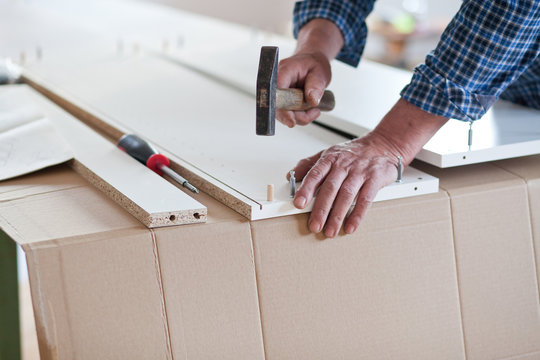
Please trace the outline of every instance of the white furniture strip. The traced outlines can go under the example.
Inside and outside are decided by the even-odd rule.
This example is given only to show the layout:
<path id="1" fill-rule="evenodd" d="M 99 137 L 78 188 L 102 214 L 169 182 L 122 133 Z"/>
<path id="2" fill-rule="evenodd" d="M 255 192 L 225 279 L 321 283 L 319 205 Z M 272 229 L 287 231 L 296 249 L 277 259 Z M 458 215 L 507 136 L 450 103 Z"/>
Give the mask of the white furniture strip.
<path id="1" fill-rule="evenodd" d="M 207 211 L 203 205 L 120 150 L 113 144 L 94 132 L 79 121 L 26 85 L 0 86 L 0 100 L 8 99 L 14 106 L 19 103 L 21 107 L 35 106 L 48 118 L 72 149 L 75 160 L 72 165 L 75 170 L 110 197 L 148 227 L 155 227 L 204 222 L 206 218 Z"/>

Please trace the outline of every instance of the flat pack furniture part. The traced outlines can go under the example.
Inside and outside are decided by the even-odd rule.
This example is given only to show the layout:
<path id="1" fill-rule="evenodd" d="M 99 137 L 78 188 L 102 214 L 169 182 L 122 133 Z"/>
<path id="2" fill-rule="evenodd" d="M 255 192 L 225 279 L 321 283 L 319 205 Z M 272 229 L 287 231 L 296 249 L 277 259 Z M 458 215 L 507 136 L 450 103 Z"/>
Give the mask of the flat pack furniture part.
<path id="1" fill-rule="evenodd" d="M 537 154 L 540 153 L 540 111 L 511 103 L 500 99 L 482 118 L 473 123 L 472 147 L 468 146 L 469 122 L 452 119 L 445 124 L 420 151 L 416 158 L 436 166 L 444 168 Z M 358 137 L 375 127 L 387 112 L 398 101 L 400 92 L 409 82 L 413 73 L 362 59 L 358 70 L 336 61 L 332 63 L 333 76 L 329 88 L 335 93 L 336 105 L 330 117 L 323 115 L 316 121 L 335 129 Z M 291 55 L 294 49 L 294 41 L 280 36 L 274 36 L 268 39 L 257 39 L 248 44 L 225 50 L 216 51 L 214 55 L 205 57 L 172 51 L 167 54 L 162 55 L 193 66 L 197 66 L 207 72 L 225 79 L 237 88 L 255 94 L 255 83 L 253 79 L 257 73 L 257 58 L 261 46 L 272 44 L 280 46 L 281 59 Z"/>
<path id="2" fill-rule="evenodd" d="M 0 39 L 1 49 L 16 60 L 23 54 L 28 64 L 48 59 L 62 63 L 70 61 L 70 57 L 76 56 L 79 61 L 94 63 L 105 55 L 109 57 L 151 51 L 178 63 L 210 73 L 239 89 L 254 94 L 258 54 L 262 45 L 278 45 L 283 58 L 293 53 L 296 41 L 285 37 L 257 31 L 251 28 L 153 4 L 120 1 L 110 4 L 102 0 L 88 3 L 54 0 L 41 3 L 29 3 L 7 2 L 0 13 L 0 28 L 11 35 Z M 539 152 L 539 128 L 537 111 L 499 101 L 484 117 L 473 125 L 473 140 L 471 149 L 467 145 L 469 125 L 457 120 L 449 121 L 418 154 L 417 158 L 440 167 L 449 167 L 535 154 Z M 333 79 L 331 87 L 336 96 L 337 104 L 333 119 L 320 118 L 320 122 L 354 135 L 360 135 L 364 129 L 372 129 L 398 99 L 400 90 L 409 82 L 412 73 L 363 60 L 357 70 L 338 62 L 333 62 Z M 25 23 L 32 24 L 19 31 L 11 31 Z M 35 48 L 35 38 L 42 39 L 42 44 Z"/>
<path id="3" fill-rule="evenodd" d="M 19 104 L 22 108 L 29 105 L 36 106 L 50 120 L 72 149 L 74 154 L 74 159 L 71 166 L 91 183 L 105 193 L 146 226 L 151 228 L 155 227 L 204 222 L 206 218 L 206 209 L 203 205 L 120 150 L 113 144 L 92 131 L 79 121 L 45 98 L 27 85 L 12 85 L 0 87 L 0 98 L 8 100 L 15 106 Z"/>
<path id="4" fill-rule="evenodd" d="M 97 0 L 89 2 L 64 0 L 48 0 L 41 2 L 24 2 L 2 1 L 0 5 L 0 33 L 10 35 L 0 37 L 0 57 L 9 57 L 14 61 L 29 64 L 46 60 L 62 61 L 66 56 L 77 55 L 81 60 L 92 61 L 102 55 L 135 54 L 147 50 L 168 52 L 174 50 L 199 54 L 203 54 L 247 42 L 254 36 L 254 32 L 246 27 L 154 3 L 125 0 L 119 0 L 112 3 L 106 0 Z"/>
<path id="5" fill-rule="evenodd" d="M 208 193 L 250 219 L 259 219 L 311 211 L 310 207 L 300 210 L 293 207 L 289 192 L 289 185 L 284 175 L 300 160 L 347 139 L 319 127 L 308 127 L 288 129 L 281 125 L 275 137 L 263 138 L 256 136 L 254 131 L 255 113 L 254 99 L 181 66 L 151 55 L 125 58 L 121 60 L 101 61 L 98 65 L 78 67 L 76 63 L 61 68 L 45 62 L 27 67 L 24 74 L 26 80 L 52 94 L 56 94 L 67 103 L 95 116 L 113 128 L 120 128 L 125 132 L 142 134 L 178 165 L 174 169 L 198 188 Z M 402 183 L 391 184 L 380 191 L 375 201 L 438 192 L 437 178 L 410 168 L 405 171 Z M 267 188 L 269 184 L 275 185 L 275 201 L 267 201 Z"/>

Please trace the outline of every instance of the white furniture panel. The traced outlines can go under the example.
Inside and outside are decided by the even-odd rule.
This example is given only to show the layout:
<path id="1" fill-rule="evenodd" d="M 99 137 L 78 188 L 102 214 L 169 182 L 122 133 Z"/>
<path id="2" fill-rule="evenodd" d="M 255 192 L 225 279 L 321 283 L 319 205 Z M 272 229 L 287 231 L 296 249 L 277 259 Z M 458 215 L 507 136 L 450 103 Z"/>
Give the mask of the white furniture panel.
<path id="1" fill-rule="evenodd" d="M 46 86 L 71 101 L 86 108 L 111 122 L 123 131 L 136 133 L 145 137 L 192 172 L 206 179 L 209 183 L 226 191 L 249 207 L 249 211 L 242 210 L 242 205 L 229 202 L 231 206 L 252 219 L 257 219 L 309 211 L 309 207 L 301 211 L 292 207 L 285 176 L 297 161 L 335 144 L 347 140 L 318 126 L 288 128 L 278 125 L 277 135 L 272 137 L 260 137 L 255 135 L 255 103 L 253 97 L 232 90 L 228 87 L 168 61 L 149 56 L 142 56 L 102 62 L 93 66 L 76 66 L 59 68 L 54 64 L 41 63 L 29 68 L 27 76 Z M 407 169 L 403 183 L 390 185 L 380 191 L 377 200 L 396 198 L 438 191 L 438 179 L 412 169 Z M 274 184 L 276 190 L 275 201 L 270 203 L 266 201 L 267 184 Z"/>

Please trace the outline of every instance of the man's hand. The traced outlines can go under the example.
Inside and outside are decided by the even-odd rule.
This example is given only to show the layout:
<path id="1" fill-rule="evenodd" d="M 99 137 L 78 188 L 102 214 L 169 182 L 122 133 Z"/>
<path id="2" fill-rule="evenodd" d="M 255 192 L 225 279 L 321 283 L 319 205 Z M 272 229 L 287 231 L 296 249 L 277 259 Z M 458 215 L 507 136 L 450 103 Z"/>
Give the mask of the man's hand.
<path id="1" fill-rule="evenodd" d="M 344 42 L 341 32 L 335 24 L 325 19 L 314 19 L 302 27 L 298 35 L 297 47 L 293 56 L 279 62 L 277 84 L 278 88 L 299 88 L 304 90 L 304 96 L 307 102 L 313 106 L 317 106 L 323 94 L 331 79 L 331 71 L 330 62 L 338 53 Z M 294 111 L 276 110 L 276 118 L 289 127 L 297 125 L 306 125 L 317 119 L 320 114 L 320 109 L 311 109 L 307 111 Z"/>
<path id="2" fill-rule="evenodd" d="M 397 170 L 397 155 L 401 156 L 397 149 L 384 138 L 373 132 L 364 137 L 341 144 L 335 145 L 313 156 L 299 162 L 295 169 L 297 180 L 303 179 L 302 185 L 296 193 L 294 200 L 294 205 L 299 208 L 303 208 L 312 200 L 318 188 L 318 192 L 309 221 L 309 229 L 317 234 L 324 228 L 326 236 L 333 237 L 337 234 L 351 206 L 356 198 L 356 204 L 345 224 L 345 232 L 349 234 L 355 231 L 377 193 L 379 189 L 396 180 Z"/>
<path id="3" fill-rule="evenodd" d="M 318 105 L 325 89 L 331 81 L 331 72 L 330 63 L 324 54 L 318 52 L 313 53 L 298 53 L 290 57 L 280 61 L 278 71 L 277 88 L 295 88 L 304 89 L 304 96 L 307 102 L 312 106 Z M 313 108 L 307 111 L 297 111 L 277 110 L 276 115 L 277 119 L 291 128 L 297 125 L 307 125 L 319 117 L 320 113 L 319 109 Z"/>
<path id="4" fill-rule="evenodd" d="M 315 155 L 300 161 L 295 168 L 297 180 L 303 180 L 294 198 L 294 205 L 302 210 L 317 194 L 308 225 L 311 231 L 317 233 L 323 230 L 327 237 L 334 237 L 339 231 L 346 217 L 344 230 L 347 234 L 354 233 L 379 190 L 397 179 L 397 156 L 403 156 L 403 165 L 408 165 L 422 147 L 448 119 L 425 112 L 419 108 L 401 99 L 383 119 L 376 129 L 364 137 L 331 147 Z M 356 197 L 356 204 L 347 218 L 347 214 Z"/>

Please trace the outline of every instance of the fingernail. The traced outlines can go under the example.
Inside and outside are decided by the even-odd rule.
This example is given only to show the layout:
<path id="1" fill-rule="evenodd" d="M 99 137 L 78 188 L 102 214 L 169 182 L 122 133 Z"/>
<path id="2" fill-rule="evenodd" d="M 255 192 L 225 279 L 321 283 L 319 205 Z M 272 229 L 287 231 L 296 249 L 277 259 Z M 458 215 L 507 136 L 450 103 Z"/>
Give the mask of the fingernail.
<path id="1" fill-rule="evenodd" d="M 321 230 L 321 225 L 319 224 L 314 224 L 311 220 L 308 225 L 308 226 L 312 232 L 317 233 L 319 233 Z"/>
<path id="2" fill-rule="evenodd" d="M 351 234 L 355 231 L 355 227 L 352 225 L 348 225 L 347 227 L 346 225 L 345 231 L 347 234 Z"/>
<path id="3" fill-rule="evenodd" d="M 319 91 L 314 91 L 312 95 L 314 100 L 317 105 L 319 104 L 322 96 L 322 93 Z"/>
<path id="4" fill-rule="evenodd" d="M 318 105 L 322 96 L 322 94 L 320 91 L 316 90 L 312 90 L 308 92 L 308 96 L 310 99 L 314 104 Z"/>
<path id="5" fill-rule="evenodd" d="M 306 198 L 302 197 L 304 196 L 298 196 L 294 201 L 295 206 L 303 209 L 305 206 L 306 202 Z"/>
<path id="6" fill-rule="evenodd" d="M 335 237 L 336 233 L 335 229 L 328 229 L 325 231 L 325 235 L 330 238 L 331 238 Z"/>

